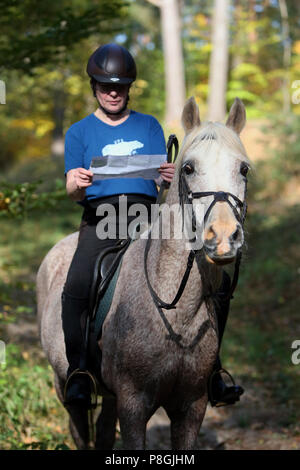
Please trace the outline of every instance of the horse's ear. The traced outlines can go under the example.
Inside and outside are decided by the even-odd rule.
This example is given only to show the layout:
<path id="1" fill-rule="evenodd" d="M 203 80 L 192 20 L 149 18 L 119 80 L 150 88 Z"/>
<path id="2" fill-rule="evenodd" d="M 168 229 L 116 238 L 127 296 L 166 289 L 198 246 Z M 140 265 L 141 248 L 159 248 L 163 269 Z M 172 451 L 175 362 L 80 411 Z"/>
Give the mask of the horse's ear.
<path id="1" fill-rule="evenodd" d="M 246 114 L 245 107 L 243 103 L 240 99 L 236 97 L 234 102 L 230 109 L 228 118 L 226 122 L 226 126 L 232 128 L 237 134 L 241 134 L 240 133 L 244 127 L 246 122 Z"/>
<path id="2" fill-rule="evenodd" d="M 190 133 L 193 128 L 197 126 L 200 126 L 200 121 L 199 110 L 194 97 L 191 97 L 186 103 L 183 110 L 181 119 L 182 125 L 186 134 Z"/>

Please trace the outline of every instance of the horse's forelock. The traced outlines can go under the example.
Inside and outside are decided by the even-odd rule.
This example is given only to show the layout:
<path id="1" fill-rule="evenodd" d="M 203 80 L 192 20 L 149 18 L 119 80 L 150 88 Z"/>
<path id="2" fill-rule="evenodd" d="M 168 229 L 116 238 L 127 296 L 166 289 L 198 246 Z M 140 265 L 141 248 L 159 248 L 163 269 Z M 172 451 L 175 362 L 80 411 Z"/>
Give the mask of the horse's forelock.
<path id="1" fill-rule="evenodd" d="M 221 123 L 215 122 L 204 122 L 200 128 L 196 128 L 189 134 L 185 136 L 180 153 L 178 157 L 178 164 L 180 164 L 184 158 L 184 156 L 189 149 L 198 147 L 200 157 L 202 152 L 206 154 L 207 147 L 214 143 L 216 143 L 230 151 L 230 153 L 240 159 L 241 157 L 250 164 L 250 161 L 245 149 L 238 135 L 233 130 Z"/>

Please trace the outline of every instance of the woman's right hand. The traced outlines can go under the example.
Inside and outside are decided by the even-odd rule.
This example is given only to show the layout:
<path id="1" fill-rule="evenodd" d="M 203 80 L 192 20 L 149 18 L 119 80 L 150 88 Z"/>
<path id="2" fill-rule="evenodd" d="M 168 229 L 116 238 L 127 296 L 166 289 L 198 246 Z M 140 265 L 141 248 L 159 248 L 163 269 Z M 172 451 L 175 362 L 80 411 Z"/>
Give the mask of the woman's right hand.
<path id="1" fill-rule="evenodd" d="M 80 190 L 92 185 L 93 181 L 93 173 L 89 170 L 84 169 L 86 168 L 77 168 L 73 170 L 73 177 L 78 189 Z"/>
<path id="2" fill-rule="evenodd" d="M 85 189 L 93 184 L 93 173 L 89 170 L 82 168 L 77 168 L 68 171 L 66 177 L 66 187 L 67 193 L 71 198 L 72 200 L 79 201 L 83 200 L 85 197 Z"/>

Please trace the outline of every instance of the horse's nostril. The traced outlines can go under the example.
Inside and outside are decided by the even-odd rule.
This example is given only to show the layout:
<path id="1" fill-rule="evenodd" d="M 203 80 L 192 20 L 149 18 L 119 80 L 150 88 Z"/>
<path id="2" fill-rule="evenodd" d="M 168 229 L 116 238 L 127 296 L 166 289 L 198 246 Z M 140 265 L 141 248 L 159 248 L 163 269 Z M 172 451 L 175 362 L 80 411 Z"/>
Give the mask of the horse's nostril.
<path id="1" fill-rule="evenodd" d="M 211 240 L 217 236 L 216 232 L 215 231 L 211 225 L 207 231 L 206 236 L 206 237 L 207 240 Z"/>
<path id="2" fill-rule="evenodd" d="M 237 229 L 233 235 L 232 237 L 234 241 L 236 241 L 238 237 L 239 233 L 239 229 Z"/>
<path id="3" fill-rule="evenodd" d="M 233 241 L 237 241 L 239 238 L 241 234 L 241 227 L 239 226 L 237 226 L 236 230 L 231 236 L 231 240 Z"/>

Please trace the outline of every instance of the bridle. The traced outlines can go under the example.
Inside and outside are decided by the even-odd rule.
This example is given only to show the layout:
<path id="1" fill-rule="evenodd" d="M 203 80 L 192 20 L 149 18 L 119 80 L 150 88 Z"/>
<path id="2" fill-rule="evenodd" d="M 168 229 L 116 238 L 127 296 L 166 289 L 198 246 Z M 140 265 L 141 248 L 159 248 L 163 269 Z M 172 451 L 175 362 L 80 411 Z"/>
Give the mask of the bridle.
<path id="1" fill-rule="evenodd" d="M 187 183 L 186 179 L 181 171 L 179 182 L 179 191 L 182 208 L 183 210 L 183 194 L 186 194 L 187 199 L 191 205 L 192 211 L 192 227 L 195 232 L 196 220 L 193 205 L 193 200 L 211 196 L 215 197 L 204 214 L 204 225 L 207 220 L 213 208 L 217 202 L 225 202 L 229 204 L 237 220 L 243 228 L 247 210 L 246 198 L 247 188 L 246 180 L 245 185 L 244 202 L 232 193 L 220 191 L 192 192 Z M 149 278 L 147 268 L 147 260 L 151 242 L 151 237 L 149 232 L 145 248 L 144 257 L 144 270 L 147 283 L 150 293 L 160 315 L 169 333 L 168 339 L 175 341 L 181 348 L 187 348 L 181 342 L 182 336 L 175 333 L 171 325 L 161 309 L 176 309 L 176 305 L 184 292 L 194 260 L 200 250 L 191 249 L 188 257 L 186 269 L 176 295 L 171 303 L 164 302 L 156 293 L 152 287 Z M 234 272 L 229 291 L 225 299 L 232 299 L 238 281 L 242 252 L 241 248 L 239 248 L 236 256 Z M 170 135 L 167 146 L 168 162 L 172 162 L 172 154 L 173 146 L 175 149 L 174 163 L 178 154 L 178 141 L 175 135 Z M 201 326 L 197 335 L 188 348 L 192 350 L 200 339 L 205 333 L 209 327 L 209 322 L 207 319 Z M 167 185 L 162 184 L 157 199 L 158 204 L 161 199 L 163 191 Z M 228 199 L 231 198 L 236 202 L 236 206 Z"/>
<path id="2" fill-rule="evenodd" d="M 243 228 L 247 210 L 247 205 L 244 198 L 244 202 L 240 200 L 237 196 L 229 192 L 225 192 L 221 191 L 217 192 L 212 191 L 202 192 L 194 192 L 190 191 L 188 194 L 188 198 L 192 205 L 193 199 L 198 199 L 204 197 L 214 196 L 214 198 L 207 210 L 204 217 L 204 224 L 205 224 L 214 206 L 218 202 L 227 202 L 230 206 L 236 218 Z M 229 197 L 233 198 L 237 205 L 238 206 L 234 206 L 229 199 Z M 241 213 L 238 212 L 237 207 L 241 210 Z M 246 190 L 245 193 L 246 196 Z"/>
<path id="3" fill-rule="evenodd" d="M 196 226 L 195 219 L 195 215 L 193 207 L 193 199 L 199 199 L 205 197 L 213 196 L 214 198 L 206 211 L 203 221 L 203 226 L 204 226 L 212 210 L 216 203 L 220 202 L 224 202 L 228 203 L 232 210 L 237 220 L 243 229 L 247 211 L 246 195 L 247 193 L 247 181 L 245 181 L 244 201 L 241 201 L 238 197 L 231 193 L 222 191 L 192 192 L 189 188 L 185 180 L 186 189 L 188 189 L 187 198 L 191 205 L 192 209 L 192 227 L 195 232 Z M 237 251 L 235 262 L 234 274 L 228 294 L 224 299 L 232 299 L 236 287 L 238 282 L 239 272 L 240 262 L 241 264 L 242 250 L 240 246 Z M 236 206 L 230 201 L 230 197 L 236 202 Z M 198 250 L 197 250 L 190 250 L 194 252 L 194 258 Z M 239 213 L 237 208 L 241 209 Z"/>

